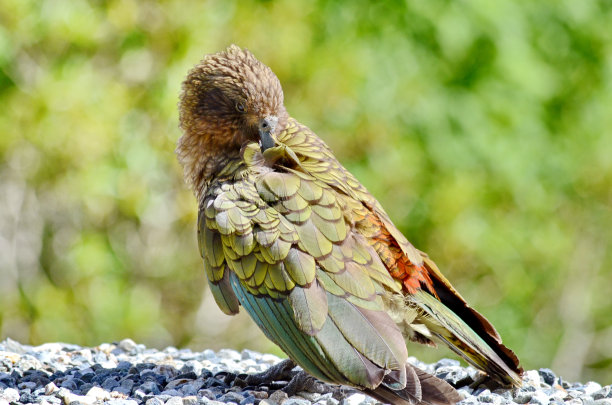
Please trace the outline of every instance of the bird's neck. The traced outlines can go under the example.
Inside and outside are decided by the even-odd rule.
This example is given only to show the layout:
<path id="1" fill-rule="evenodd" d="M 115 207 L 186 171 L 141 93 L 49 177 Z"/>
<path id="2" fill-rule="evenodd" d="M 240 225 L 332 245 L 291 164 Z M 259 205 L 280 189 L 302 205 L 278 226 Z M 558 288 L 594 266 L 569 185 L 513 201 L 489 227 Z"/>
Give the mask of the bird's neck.
<path id="1" fill-rule="evenodd" d="M 220 152 L 210 148 L 206 143 L 204 138 L 184 135 L 179 140 L 176 151 L 179 161 L 183 167 L 183 171 L 185 180 L 198 198 L 205 192 L 207 186 L 224 168 L 233 163 L 240 160 L 240 151 L 231 149 L 220 153 Z"/>

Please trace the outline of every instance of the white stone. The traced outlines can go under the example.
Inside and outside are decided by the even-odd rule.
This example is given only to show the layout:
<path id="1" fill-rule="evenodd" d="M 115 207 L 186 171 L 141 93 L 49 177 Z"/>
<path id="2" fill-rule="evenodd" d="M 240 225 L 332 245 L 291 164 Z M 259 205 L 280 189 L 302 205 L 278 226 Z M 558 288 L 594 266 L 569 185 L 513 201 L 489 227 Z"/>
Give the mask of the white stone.
<path id="1" fill-rule="evenodd" d="M 301 397 L 293 396 L 284 401 L 283 400 L 283 405 L 310 405 L 310 401 Z"/>
<path id="2" fill-rule="evenodd" d="M 263 354 L 261 357 L 261 362 L 266 363 L 273 365 L 278 363 L 283 360 L 281 359 L 277 356 L 270 354 Z"/>
<path id="3" fill-rule="evenodd" d="M 93 386 L 87 393 L 86 396 L 96 398 L 94 399 L 101 400 L 107 400 L 111 398 L 110 393 L 103 389 L 103 388 L 97 386 Z"/>
<path id="4" fill-rule="evenodd" d="M 45 386 L 45 395 L 51 395 L 59 390 L 59 389 L 52 381 Z"/>
<path id="5" fill-rule="evenodd" d="M 542 381 L 540 376 L 537 370 L 529 370 L 524 373 L 523 378 L 523 382 L 529 385 L 536 387 L 540 387 Z"/>
<path id="6" fill-rule="evenodd" d="M 535 392 L 534 392 L 532 397 L 530 401 L 531 404 L 536 404 L 547 405 L 550 401 L 550 399 L 548 395 L 541 391 L 537 391 Z"/>
<path id="7" fill-rule="evenodd" d="M 182 405 L 190 405 L 197 404 L 198 400 L 197 396 L 187 396 L 182 398 Z"/>
<path id="8" fill-rule="evenodd" d="M 138 402 L 134 400 L 124 399 L 112 399 L 110 400 L 105 402 L 105 404 L 110 405 L 138 405 Z"/>
<path id="9" fill-rule="evenodd" d="M 16 402 L 19 400 L 20 396 L 19 392 L 16 389 L 12 388 L 7 388 L 2 392 L 0 394 L 0 399 L 3 399 L 9 402 Z"/>
<path id="10" fill-rule="evenodd" d="M 584 385 L 583 389 L 584 389 L 586 394 L 590 396 L 596 392 L 602 389 L 602 386 L 598 383 L 591 381 L 589 381 Z"/>
<path id="11" fill-rule="evenodd" d="M 71 403 L 76 402 L 80 404 L 92 405 L 96 402 L 96 398 L 87 396 L 83 396 L 77 395 L 67 390 L 64 391 L 64 388 L 59 390 L 58 394 L 63 400 L 66 405 L 68 405 Z"/>
<path id="12" fill-rule="evenodd" d="M 183 405 L 183 401 L 181 397 L 171 397 L 164 403 L 167 405 Z"/>
<path id="13" fill-rule="evenodd" d="M 135 342 L 131 339 L 127 338 L 120 341 L 118 347 L 124 351 L 129 352 L 135 349 L 137 346 Z"/>
<path id="14" fill-rule="evenodd" d="M 217 354 L 218 358 L 230 360 L 237 362 L 241 360 L 241 354 L 236 351 L 229 349 L 221 349 Z"/>
<path id="15" fill-rule="evenodd" d="M 349 405 L 358 405 L 362 403 L 366 400 L 366 395 L 358 393 L 352 395 L 347 398 L 346 399 L 346 404 Z"/>

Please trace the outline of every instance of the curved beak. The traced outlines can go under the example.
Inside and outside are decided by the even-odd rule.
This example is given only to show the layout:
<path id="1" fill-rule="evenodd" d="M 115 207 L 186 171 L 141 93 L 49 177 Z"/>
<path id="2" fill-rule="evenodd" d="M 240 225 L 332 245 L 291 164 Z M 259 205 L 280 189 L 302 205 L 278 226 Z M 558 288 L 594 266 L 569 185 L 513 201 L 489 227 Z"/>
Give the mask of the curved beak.
<path id="1" fill-rule="evenodd" d="M 276 141 L 272 135 L 274 132 L 278 123 L 278 117 L 274 116 L 267 116 L 260 121 L 258 127 L 259 134 L 260 138 L 260 146 L 262 153 L 267 149 L 275 146 Z"/>

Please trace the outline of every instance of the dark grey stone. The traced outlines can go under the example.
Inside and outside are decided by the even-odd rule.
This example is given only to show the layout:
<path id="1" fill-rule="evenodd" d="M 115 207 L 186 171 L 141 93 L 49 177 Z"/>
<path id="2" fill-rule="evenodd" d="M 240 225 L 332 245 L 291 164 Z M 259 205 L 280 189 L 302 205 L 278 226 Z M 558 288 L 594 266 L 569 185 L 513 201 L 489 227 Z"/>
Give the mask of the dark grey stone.
<path id="1" fill-rule="evenodd" d="M 149 394 L 157 395 L 161 392 L 160 388 L 156 382 L 154 381 L 147 381 L 143 383 L 138 387 L 138 388 L 144 392 L 144 393 Z"/>
<path id="2" fill-rule="evenodd" d="M 230 391 L 218 398 L 219 401 L 224 402 L 233 402 L 240 403 L 243 399 L 244 401 L 244 395 L 238 394 L 240 393 L 232 392 Z"/>
<path id="3" fill-rule="evenodd" d="M 108 391 L 113 391 L 114 388 L 119 386 L 119 384 L 115 377 L 107 377 L 101 385 L 101 387 Z"/>
<path id="4" fill-rule="evenodd" d="M 553 371 L 547 368 L 539 368 L 538 372 L 543 381 L 547 384 L 552 386 L 556 380 L 556 376 Z"/>
<path id="5" fill-rule="evenodd" d="M 247 405 L 254 404 L 256 398 L 252 395 L 250 395 L 246 397 L 241 401 L 240 400 L 240 405 Z"/>

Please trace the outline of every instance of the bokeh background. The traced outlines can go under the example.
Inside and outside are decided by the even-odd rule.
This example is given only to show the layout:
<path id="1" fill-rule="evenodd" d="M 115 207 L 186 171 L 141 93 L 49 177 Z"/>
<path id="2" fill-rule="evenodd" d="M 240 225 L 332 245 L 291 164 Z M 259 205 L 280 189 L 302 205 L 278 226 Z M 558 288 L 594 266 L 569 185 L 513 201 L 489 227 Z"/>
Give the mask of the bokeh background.
<path id="1" fill-rule="evenodd" d="M 464 296 L 493 322 L 527 368 L 549 367 L 568 379 L 612 383 L 612 1 L 362 1 L 268 1 L 0 0 L 0 336 L 34 344 L 59 340 L 91 346 L 128 337 L 156 348 L 172 345 L 196 349 L 229 347 L 279 352 L 243 314 L 233 318 L 222 315 L 206 289 L 195 237 L 196 206 L 173 152 L 179 133 L 176 107 L 182 79 L 203 54 L 219 51 L 232 43 L 247 47 L 276 72 L 284 86 L 287 110 L 326 140 L 340 159 L 383 204 L 397 225 L 419 249 L 427 250 Z M 452 353 L 412 346 L 409 352 L 430 361 Z"/>

